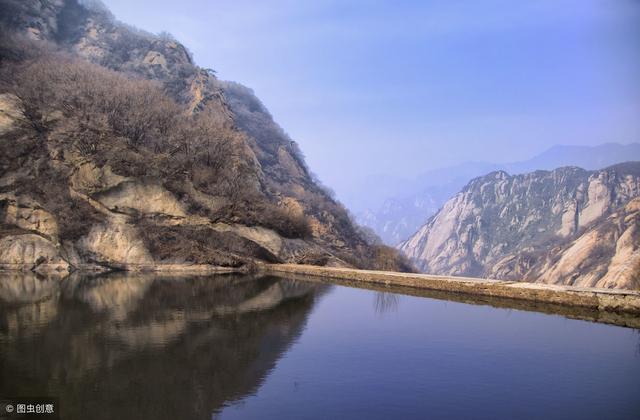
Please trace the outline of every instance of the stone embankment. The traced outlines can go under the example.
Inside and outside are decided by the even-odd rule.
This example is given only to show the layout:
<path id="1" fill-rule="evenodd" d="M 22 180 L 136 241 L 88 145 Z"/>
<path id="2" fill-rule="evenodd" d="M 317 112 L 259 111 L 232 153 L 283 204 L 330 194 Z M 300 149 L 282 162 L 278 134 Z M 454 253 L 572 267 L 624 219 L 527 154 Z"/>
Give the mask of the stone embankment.
<path id="1" fill-rule="evenodd" d="M 640 291 L 613 289 L 590 288 L 495 280 L 407 273 L 375 271 L 288 264 L 272 264 L 261 267 L 265 272 L 276 274 L 294 274 L 335 279 L 357 283 L 386 286 L 397 286 L 416 289 L 452 293 L 462 295 L 506 299 L 563 306 L 601 312 L 624 314 L 640 320 Z"/>

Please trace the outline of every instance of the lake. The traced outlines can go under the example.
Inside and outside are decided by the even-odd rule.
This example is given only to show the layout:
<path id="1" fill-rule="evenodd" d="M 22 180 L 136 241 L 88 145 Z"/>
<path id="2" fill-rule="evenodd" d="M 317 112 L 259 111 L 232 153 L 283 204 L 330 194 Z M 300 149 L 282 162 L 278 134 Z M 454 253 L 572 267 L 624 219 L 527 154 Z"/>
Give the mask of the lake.
<path id="1" fill-rule="evenodd" d="M 324 282 L 268 276 L 231 275 L 188 278 L 117 273 L 93 278 L 74 275 L 64 280 L 41 279 L 33 275 L 0 275 L 0 397 L 55 397 L 63 419 L 361 419 L 443 419 L 640 419 L 640 334 L 638 330 L 542 313 L 336 285 Z"/>

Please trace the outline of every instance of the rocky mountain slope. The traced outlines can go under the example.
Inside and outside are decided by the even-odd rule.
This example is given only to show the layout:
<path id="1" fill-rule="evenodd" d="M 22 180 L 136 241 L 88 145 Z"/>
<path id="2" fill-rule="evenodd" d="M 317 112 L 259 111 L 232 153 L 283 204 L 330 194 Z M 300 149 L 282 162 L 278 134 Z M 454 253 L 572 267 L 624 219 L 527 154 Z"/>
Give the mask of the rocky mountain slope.
<path id="1" fill-rule="evenodd" d="M 462 181 L 461 185 L 455 184 L 449 184 L 442 186 L 426 187 L 418 194 L 406 196 L 398 196 L 386 199 L 379 207 L 366 209 L 355 214 L 356 221 L 360 224 L 369 228 L 385 243 L 391 245 L 397 245 L 410 236 L 432 215 L 436 213 L 448 199 L 458 191 L 464 184 Z"/>
<path id="2" fill-rule="evenodd" d="M 503 171 L 498 171 L 473 180 L 460 192 L 453 197 L 412 237 L 400 245 L 400 249 L 426 273 L 484 277 L 583 286 L 640 289 L 640 162 L 630 162 L 595 171 L 589 171 L 575 167 L 568 167 L 513 176 Z"/>
<path id="3" fill-rule="evenodd" d="M 463 188 L 472 179 L 500 169 L 512 174 L 520 174 L 540 170 L 549 170 L 565 166 L 576 166 L 591 170 L 601 169 L 620 162 L 640 159 L 640 143 L 625 144 L 608 143 L 595 146 L 555 146 L 532 158 L 523 161 L 505 164 L 474 162 L 468 162 L 458 165 L 429 171 L 411 180 L 387 180 L 389 192 L 383 189 L 375 190 L 381 204 L 374 201 L 365 205 L 365 209 L 355 212 L 357 222 L 370 228 L 386 243 L 395 246 L 412 235 L 434 214 L 443 206 L 445 202 Z M 359 187 L 357 191 L 372 191 L 371 187 Z"/>
<path id="4" fill-rule="evenodd" d="M 37 270 L 180 268 L 207 265 L 245 267 L 256 261 L 312 263 L 398 269 L 408 269 L 391 250 L 372 245 L 340 204 L 314 182 L 295 143 L 284 133 L 252 91 L 238 84 L 217 80 L 213 71 L 196 66 L 188 50 L 169 35 L 152 35 L 119 23 L 99 3 L 70 0 L 1 0 L 0 93 L 0 263 L 4 268 L 27 268 Z"/>

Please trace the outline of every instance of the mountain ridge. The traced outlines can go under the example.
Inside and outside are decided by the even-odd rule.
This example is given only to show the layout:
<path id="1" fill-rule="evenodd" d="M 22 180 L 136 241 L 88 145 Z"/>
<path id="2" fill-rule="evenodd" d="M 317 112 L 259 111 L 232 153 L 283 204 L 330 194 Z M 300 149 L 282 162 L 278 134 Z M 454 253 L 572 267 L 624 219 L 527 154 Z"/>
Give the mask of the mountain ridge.
<path id="1" fill-rule="evenodd" d="M 504 171 L 497 171 L 475 178 L 454 196 L 413 235 L 398 247 L 423 271 L 431 274 L 458 275 L 594 287 L 623 288 L 640 289 L 640 241 L 639 230 L 640 162 L 624 162 L 601 170 L 591 171 L 576 167 L 563 167 L 551 171 L 541 170 L 525 174 L 511 175 Z"/>
<path id="2" fill-rule="evenodd" d="M 373 229 L 386 243 L 394 246 L 405 240 L 417 230 L 431 215 L 436 213 L 448 199 L 456 193 L 472 179 L 500 169 L 512 174 L 531 172 L 540 169 L 550 170 L 565 166 L 576 166 L 591 170 L 602 169 L 613 164 L 627 160 L 640 160 L 640 143 L 621 144 L 617 143 L 605 143 L 600 145 L 590 146 L 556 145 L 529 159 L 513 163 L 499 164 L 483 162 L 468 162 L 446 168 L 435 169 L 417 177 L 406 185 L 397 186 L 396 190 L 405 193 L 394 194 L 377 205 L 368 204 L 365 210 L 356 211 L 356 220 L 361 224 Z"/>
<path id="3" fill-rule="evenodd" d="M 153 35 L 118 22 L 100 3 L 69 0 L 2 0 L 1 93 L 0 221 L 0 264 L 37 270 L 116 269 L 210 265 L 249 267 L 257 261 L 307 263 L 408 269 L 394 251 L 371 243 L 362 230 L 350 220 L 347 211 L 313 180 L 297 146 L 283 131 L 251 90 L 235 83 L 219 81 L 211 70 L 196 66 L 188 50 L 168 34 Z"/>

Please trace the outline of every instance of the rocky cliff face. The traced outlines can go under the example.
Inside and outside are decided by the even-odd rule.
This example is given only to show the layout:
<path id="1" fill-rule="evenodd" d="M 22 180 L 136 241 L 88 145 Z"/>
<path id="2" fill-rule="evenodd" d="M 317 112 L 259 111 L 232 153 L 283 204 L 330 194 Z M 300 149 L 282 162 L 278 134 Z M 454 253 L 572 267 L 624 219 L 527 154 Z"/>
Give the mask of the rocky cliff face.
<path id="1" fill-rule="evenodd" d="M 203 264 L 242 267 L 256 260 L 298 262 L 373 267 L 376 251 L 349 218 L 345 209 L 312 180 L 296 144 L 285 134 L 251 90 L 237 84 L 218 80 L 210 69 L 196 67 L 187 49 L 168 35 L 155 36 L 117 22 L 105 8 L 74 0 L 0 0 L 2 32 L 0 83 L 0 263 L 3 267 L 67 271 L 75 268 L 126 269 Z"/>
<path id="2" fill-rule="evenodd" d="M 425 188 L 421 193 L 406 197 L 388 198 L 378 209 L 369 209 L 356 213 L 356 221 L 362 225 L 370 228 L 387 244 L 394 246 L 398 245 L 416 232 L 429 217 L 437 212 L 443 204 L 463 186 L 464 182 L 459 184 L 447 184 L 442 186 Z"/>
<path id="3" fill-rule="evenodd" d="M 640 243 L 638 239 L 638 211 L 640 191 L 640 162 L 631 162 L 613 166 L 599 171 L 588 171 L 574 167 L 569 167 L 514 176 L 500 171 L 475 179 L 456 195 L 415 234 L 399 246 L 424 272 L 449 275 L 463 275 L 559 284 L 614 288 L 640 288 Z"/>

